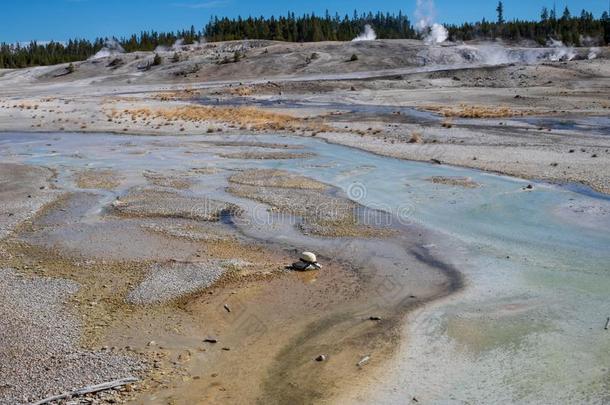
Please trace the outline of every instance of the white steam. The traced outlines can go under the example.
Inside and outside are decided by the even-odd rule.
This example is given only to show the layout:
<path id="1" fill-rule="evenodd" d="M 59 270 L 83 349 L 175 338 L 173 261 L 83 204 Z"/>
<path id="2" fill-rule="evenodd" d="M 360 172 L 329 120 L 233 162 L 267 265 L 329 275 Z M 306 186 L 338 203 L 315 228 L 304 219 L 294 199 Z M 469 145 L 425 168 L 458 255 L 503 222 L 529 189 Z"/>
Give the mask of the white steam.
<path id="1" fill-rule="evenodd" d="M 547 61 L 568 61 L 580 58 L 596 59 L 600 54 L 601 50 L 597 47 L 589 48 L 588 53 L 578 52 L 573 48 L 566 46 L 560 41 L 550 41 L 545 48 L 517 47 L 508 47 L 498 40 L 494 42 L 482 42 L 474 44 L 461 44 L 439 47 L 432 46 L 424 47 L 417 55 L 422 66 L 438 66 L 439 68 L 449 66 L 459 67 L 476 66 L 494 66 L 507 64 L 526 65 L 533 65 Z"/>
<path id="2" fill-rule="evenodd" d="M 183 38 L 178 38 L 171 47 L 163 45 L 159 45 L 155 48 L 154 52 L 158 53 L 163 52 L 170 52 L 186 51 L 195 49 L 199 49 L 200 47 L 206 43 L 204 38 L 201 38 L 188 45 L 183 42 L 185 42 Z"/>
<path id="3" fill-rule="evenodd" d="M 361 33 L 356 37 L 351 41 L 353 41 L 357 42 L 358 41 L 371 41 L 376 40 L 377 36 L 374 30 L 370 25 L 366 24 L 362 33 Z"/>
<path id="4" fill-rule="evenodd" d="M 471 46 L 467 45 L 458 46 L 460 53 L 466 61 L 487 65 L 497 65 L 510 63 L 514 62 L 512 55 L 510 55 L 507 48 L 500 44 L 494 43 L 483 43 Z"/>
<path id="5" fill-rule="evenodd" d="M 170 49 L 173 51 L 177 51 L 182 50 L 184 43 L 184 39 L 180 38 L 181 39 L 177 39 Z"/>
<path id="6" fill-rule="evenodd" d="M 429 45 L 439 44 L 448 39 L 448 32 L 444 26 L 435 22 L 435 8 L 433 0 L 417 0 L 417 4 L 415 14 L 417 21 L 415 28 L 417 32 L 424 36 L 424 42 Z"/>
<path id="7" fill-rule="evenodd" d="M 110 39 L 106 40 L 102 49 L 101 49 L 94 55 L 90 59 L 94 60 L 111 56 L 124 53 L 125 52 L 123 48 L 120 44 L 114 37 Z"/>
<path id="8" fill-rule="evenodd" d="M 547 44 L 550 48 L 553 48 L 553 52 L 549 56 L 549 60 L 554 61 L 570 61 L 576 57 L 576 53 L 573 48 L 567 46 L 561 41 L 550 39 Z"/>
<path id="9" fill-rule="evenodd" d="M 430 28 L 429 34 L 424 38 L 425 42 L 429 44 L 439 44 L 447 40 L 448 36 L 448 32 L 443 25 L 434 22 Z"/>
<path id="10" fill-rule="evenodd" d="M 587 57 L 589 60 L 596 59 L 600 52 L 600 48 L 594 47 L 589 49 L 589 52 Z"/>
<path id="11" fill-rule="evenodd" d="M 583 46 L 593 47 L 601 44 L 600 38 L 580 35 L 580 44 Z"/>
<path id="12" fill-rule="evenodd" d="M 168 52 L 172 51 L 174 52 L 181 51 L 185 47 L 183 38 L 178 38 L 171 47 L 166 46 L 162 45 L 159 45 L 156 47 L 154 52 L 158 53 L 161 52 Z"/>

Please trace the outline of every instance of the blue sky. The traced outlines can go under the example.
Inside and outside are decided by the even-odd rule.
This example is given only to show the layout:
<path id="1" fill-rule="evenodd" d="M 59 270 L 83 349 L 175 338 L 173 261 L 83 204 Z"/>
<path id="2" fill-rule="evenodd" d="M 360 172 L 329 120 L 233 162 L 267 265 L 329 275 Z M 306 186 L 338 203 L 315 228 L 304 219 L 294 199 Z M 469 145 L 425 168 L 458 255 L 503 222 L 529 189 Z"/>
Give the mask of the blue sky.
<path id="1" fill-rule="evenodd" d="M 193 23 L 199 30 L 209 19 L 210 15 L 233 16 L 284 14 L 290 10 L 298 14 L 314 12 L 322 15 L 327 8 L 333 15 L 336 10 L 339 14 L 352 13 L 355 8 L 361 11 L 384 11 L 395 12 L 402 10 L 412 18 L 415 7 L 415 0 L 383 0 L 375 1 L 351 0 L 327 1 L 315 0 L 295 2 L 276 0 L 245 1 L 241 0 L 2 0 L 0 7 L 0 42 L 17 42 L 33 40 L 64 40 L 76 37 L 91 39 L 100 36 L 124 36 L 144 30 L 166 31 L 187 28 Z M 497 0 L 436 0 L 437 20 L 441 22 L 455 23 L 483 18 L 494 19 Z M 553 0 L 504 0 L 506 19 L 519 18 L 537 18 L 543 5 L 552 6 Z M 598 16 L 608 8 L 608 0 L 557 0 L 557 9 L 562 10 L 567 4 L 573 13 L 579 13 L 583 7 Z"/>

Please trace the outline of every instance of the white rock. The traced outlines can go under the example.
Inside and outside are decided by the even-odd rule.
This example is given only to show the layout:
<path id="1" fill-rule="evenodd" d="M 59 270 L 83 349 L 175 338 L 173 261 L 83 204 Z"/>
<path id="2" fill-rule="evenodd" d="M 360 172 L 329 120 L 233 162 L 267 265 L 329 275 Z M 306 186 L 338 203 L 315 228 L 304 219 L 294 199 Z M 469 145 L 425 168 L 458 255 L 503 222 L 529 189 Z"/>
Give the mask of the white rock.
<path id="1" fill-rule="evenodd" d="M 308 263 L 316 263 L 317 261 L 316 255 L 314 253 L 308 252 L 304 252 L 302 253 L 301 254 L 300 259 Z"/>

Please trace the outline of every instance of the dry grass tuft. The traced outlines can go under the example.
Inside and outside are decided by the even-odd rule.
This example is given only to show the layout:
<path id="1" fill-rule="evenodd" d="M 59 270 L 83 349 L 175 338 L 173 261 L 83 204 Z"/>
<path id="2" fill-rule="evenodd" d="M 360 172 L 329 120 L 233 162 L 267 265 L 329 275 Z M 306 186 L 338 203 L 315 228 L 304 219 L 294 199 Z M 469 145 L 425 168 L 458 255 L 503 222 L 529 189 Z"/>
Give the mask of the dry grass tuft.
<path id="1" fill-rule="evenodd" d="M 268 111 L 263 109 L 251 107 L 179 106 L 181 107 L 154 109 L 146 108 L 126 109 L 121 112 L 112 109 L 108 118 L 114 118 L 126 116 L 132 120 L 145 120 L 160 119 L 169 122 L 177 121 L 194 123 L 209 122 L 225 123 L 240 127 L 247 127 L 253 130 L 314 130 L 321 131 L 332 130 L 322 123 L 307 122 L 303 119 L 286 114 Z"/>
<path id="2" fill-rule="evenodd" d="M 424 107 L 426 110 L 438 113 L 445 117 L 474 118 L 504 118 L 528 115 L 539 113 L 535 111 L 516 110 L 503 106 L 493 107 L 459 104 L 461 105 L 453 107 L 441 106 L 428 106 Z"/>
<path id="3" fill-rule="evenodd" d="M 240 87 L 232 88 L 229 92 L 229 93 L 234 95 L 241 96 L 248 96 L 253 94 L 254 90 L 251 86 L 238 86 Z"/>
<path id="4" fill-rule="evenodd" d="M 181 90 L 168 92 L 158 93 L 151 98 L 163 101 L 184 100 L 193 98 L 198 92 L 194 90 L 190 89 L 183 89 Z"/>

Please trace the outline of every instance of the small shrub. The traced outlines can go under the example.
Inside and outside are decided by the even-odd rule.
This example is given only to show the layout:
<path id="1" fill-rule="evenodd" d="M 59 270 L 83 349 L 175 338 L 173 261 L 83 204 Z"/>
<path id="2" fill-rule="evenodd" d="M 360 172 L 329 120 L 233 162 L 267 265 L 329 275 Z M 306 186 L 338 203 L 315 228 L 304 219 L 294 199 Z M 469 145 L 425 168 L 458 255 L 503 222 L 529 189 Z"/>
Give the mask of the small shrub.
<path id="1" fill-rule="evenodd" d="M 352 54 L 352 56 L 350 58 L 350 62 L 356 61 L 358 60 L 358 56 L 356 54 Z"/>
<path id="2" fill-rule="evenodd" d="M 67 73 L 69 74 L 74 73 L 76 69 L 73 63 L 70 63 L 67 68 Z"/>
<path id="3" fill-rule="evenodd" d="M 155 66 L 161 65 L 162 61 L 162 59 L 160 55 L 156 53 L 155 52 L 155 56 L 154 56 L 152 65 Z"/>

